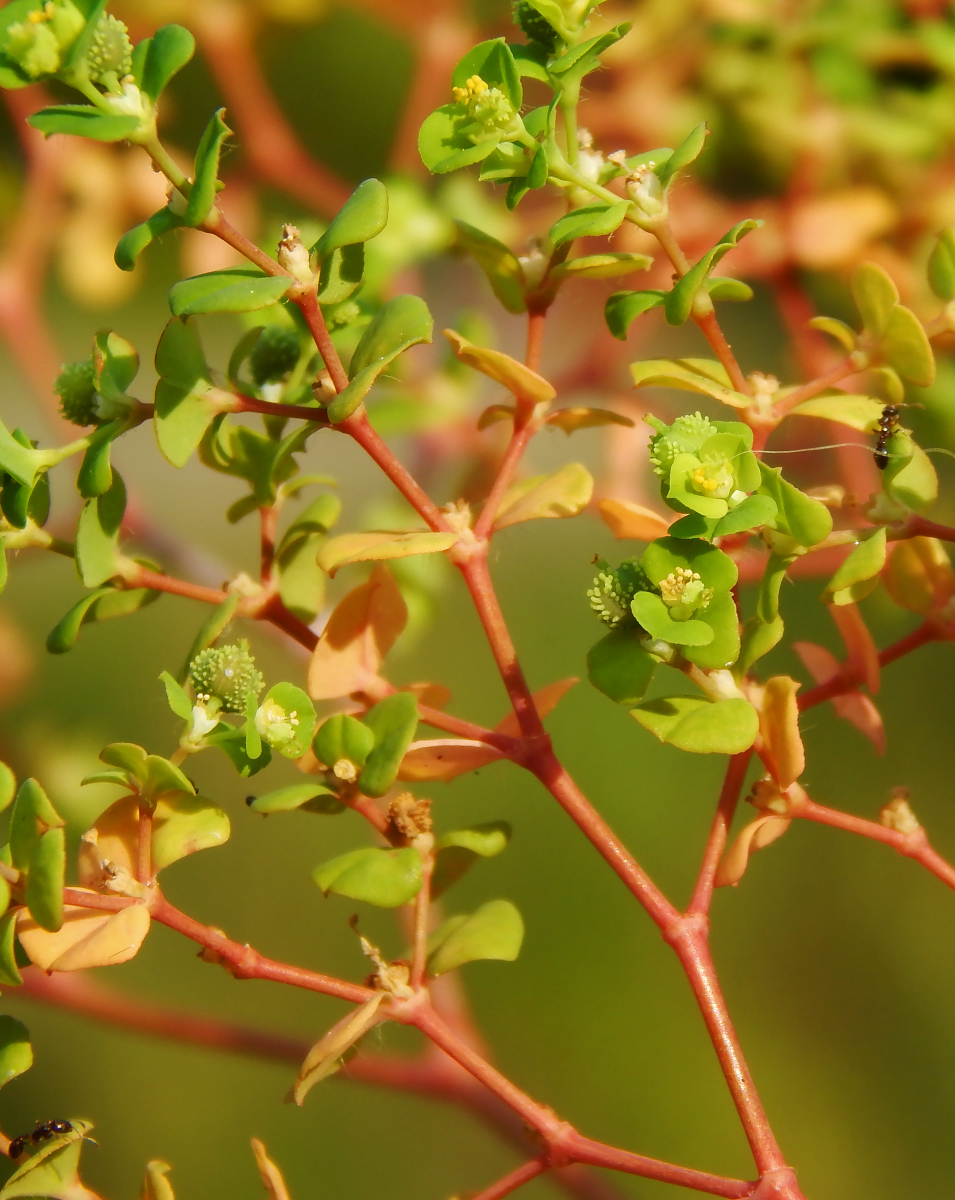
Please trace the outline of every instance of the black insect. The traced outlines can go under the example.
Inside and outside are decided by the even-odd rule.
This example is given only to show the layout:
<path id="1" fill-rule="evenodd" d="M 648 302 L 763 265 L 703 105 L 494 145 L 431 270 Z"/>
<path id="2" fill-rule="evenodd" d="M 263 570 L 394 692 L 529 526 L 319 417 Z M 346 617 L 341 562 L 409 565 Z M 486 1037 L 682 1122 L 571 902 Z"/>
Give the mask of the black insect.
<path id="1" fill-rule="evenodd" d="M 16 1159 L 24 1152 L 25 1145 L 28 1140 L 28 1135 L 22 1135 L 11 1140 L 8 1150 L 8 1157 L 11 1159 Z"/>
<path id="2" fill-rule="evenodd" d="M 895 405 L 886 405 L 876 424 L 877 440 L 873 453 L 875 464 L 879 470 L 885 470 L 889 462 L 889 456 L 887 446 L 889 439 L 899 428 L 899 407 Z"/>
<path id="3" fill-rule="evenodd" d="M 70 1122 L 61 1120 L 51 1120 L 37 1125 L 29 1138 L 36 1144 L 51 1139 L 59 1135 L 72 1131 L 73 1127 Z"/>

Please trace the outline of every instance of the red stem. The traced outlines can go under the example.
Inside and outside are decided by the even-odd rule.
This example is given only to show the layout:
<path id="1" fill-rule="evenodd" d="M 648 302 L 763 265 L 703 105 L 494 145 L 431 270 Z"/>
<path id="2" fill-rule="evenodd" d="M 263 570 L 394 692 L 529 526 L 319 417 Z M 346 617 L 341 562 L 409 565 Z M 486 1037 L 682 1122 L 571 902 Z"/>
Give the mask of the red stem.
<path id="1" fill-rule="evenodd" d="M 214 605 L 220 605 L 226 598 L 226 592 L 196 584 L 147 569 L 138 565 L 125 580 L 128 587 L 156 590 Z"/>
<path id="2" fill-rule="evenodd" d="M 778 417 L 784 416 L 800 403 L 813 397 L 849 376 L 859 373 L 860 367 L 850 356 L 842 360 L 822 374 L 795 389 L 774 405 L 774 411 Z"/>
<path id="3" fill-rule="evenodd" d="M 472 1194 L 471 1200 L 500 1200 L 536 1177 L 548 1171 L 550 1167 L 546 1157 L 531 1159 L 514 1170 L 491 1186 L 477 1193 Z"/>
<path id="4" fill-rule="evenodd" d="M 744 395 L 751 396 L 751 389 L 720 326 L 715 311 L 711 311 L 701 316 L 694 315 L 693 319 L 708 340 L 717 357 L 729 376 L 733 388 Z"/>
<path id="5" fill-rule="evenodd" d="M 329 333 L 315 291 L 308 290 L 303 294 L 295 298 L 295 302 L 302 312 L 337 393 L 341 392 L 348 386 L 348 378 Z"/>
<path id="6" fill-rule="evenodd" d="M 525 365 L 535 372 L 539 371 L 547 313 L 546 309 L 528 311 L 527 339 L 525 357 Z"/>
<path id="7" fill-rule="evenodd" d="M 270 505 L 259 508 L 260 522 L 260 571 L 262 584 L 267 585 L 271 579 L 275 555 L 278 512 L 278 505 Z"/>
<path id="8" fill-rule="evenodd" d="M 692 898 L 687 910 L 688 914 L 705 914 L 709 912 L 713 894 L 715 875 L 726 844 L 752 753 L 750 749 L 729 759 L 716 811 L 707 842 L 703 860 Z"/>
<path id="9" fill-rule="evenodd" d="M 798 709 L 803 711 L 857 688 L 862 681 L 857 674 L 845 668 L 830 679 L 813 687 L 797 698 Z M 938 623 L 929 619 L 907 635 L 878 653 L 880 666 L 884 667 L 926 644 L 946 636 L 940 629 Z"/>
<path id="10" fill-rule="evenodd" d="M 905 532 L 909 537 L 922 536 L 932 537 L 944 541 L 955 542 L 955 528 L 939 524 L 917 515 L 912 515 L 905 524 Z"/>
<path id="11" fill-rule="evenodd" d="M 494 481 L 473 530 L 475 538 L 480 540 L 488 537 L 502 500 L 511 483 L 529 442 L 540 426 L 535 422 L 529 422 L 515 427 L 509 444 Z"/>

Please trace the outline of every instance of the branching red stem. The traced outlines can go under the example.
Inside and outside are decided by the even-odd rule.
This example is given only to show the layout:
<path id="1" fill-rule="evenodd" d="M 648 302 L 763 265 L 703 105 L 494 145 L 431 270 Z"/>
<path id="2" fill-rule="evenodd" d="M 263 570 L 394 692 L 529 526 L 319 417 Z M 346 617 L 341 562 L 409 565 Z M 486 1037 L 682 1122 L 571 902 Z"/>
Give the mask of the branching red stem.
<path id="1" fill-rule="evenodd" d="M 530 1160 L 499 1180 L 495 1184 L 472 1195 L 471 1200 L 499 1200 L 515 1191 L 528 1182 L 549 1170 L 549 1163 L 545 1157 Z"/>
<path id="2" fill-rule="evenodd" d="M 841 360 L 822 374 L 795 389 L 774 405 L 774 412 L 780 417 L 784 416 L 800 403 L 811 398 L 848 377 L 859 372 L 859 365 L 850 357 Z"/>
<path id="3" fill-rule="evenodd" d="M 938 622 L 928 619 L 909 634 L 887 647 L 879 653 L 879 664 L 883 667 L 931 642 L 948 636 Z M 849 670 L 844 669 L 830 679 L 813 687 L 797 698 L 798 709 L 803 711 L 857 688 L 863 680 L 857 674 Z"/>

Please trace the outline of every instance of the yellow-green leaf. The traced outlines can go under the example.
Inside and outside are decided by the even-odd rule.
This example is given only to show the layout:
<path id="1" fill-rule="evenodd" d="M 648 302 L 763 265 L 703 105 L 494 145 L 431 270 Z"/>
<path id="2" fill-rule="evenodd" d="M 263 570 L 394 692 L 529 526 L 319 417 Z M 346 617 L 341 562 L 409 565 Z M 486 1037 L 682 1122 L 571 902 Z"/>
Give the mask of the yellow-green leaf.
<path id="1" fill-rule="evenodd" d="M 503 498 L 494 520 L 494 529 L 498 530 L 527 520 L 568 517 L 576 515 L 590 502 L 593 489 L 593 479 L 585 467 L 578 463 L 569 463 L 552 475 L 533 477 L 511 487 Z"/>
<path id="2" fill-rule="evenodd" d="M 716 360 L 688 358 L 673 360 L 647 360 L 630 365 L 635 387 L 654 386 L 671 387 L 707 395 L 733 407 L 744 408 L 750 404 L 750 399 L 732 388 L 729 377 L 724 367 Z"/>
<path id="3" fill-rule="evenodd" d="M 442 330 L 457 358 L 461 361 L 491 378 L 509 390 L 519 402 L 533 406 L 552 401 L 556 394 L 552 384 L 522 363 L 503 352 L 475 345 L 452 329 Z"/>
<path id="4" fill-rule="evenodd" d="M 332 577 L 342 566 L 365 561 L 380 561 L 445 551 L 456 543 L 458 535 L 422 531 L 400 532 L 381 531 L 341 535 L 331 539 L 323 546 L 318 555 L 318 564 Z"/>

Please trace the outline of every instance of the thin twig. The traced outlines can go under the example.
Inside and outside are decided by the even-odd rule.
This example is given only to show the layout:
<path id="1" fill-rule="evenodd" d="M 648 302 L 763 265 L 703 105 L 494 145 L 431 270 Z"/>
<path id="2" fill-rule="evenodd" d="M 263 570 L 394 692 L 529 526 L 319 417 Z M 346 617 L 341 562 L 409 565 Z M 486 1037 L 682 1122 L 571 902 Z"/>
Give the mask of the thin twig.
<path id="1" fill-rule="evenodd" d="M 471 1200 L 499 1200 L 515 1191 L 531 1180 L 548 1171 L 550 1167 L 546 1157 L 542 1157 L 529 1160 L 487 1188 L 471 1195 Z"/>
<path id="2" fill-rule="evenodd" d="M 743 784 L 752 754 L 751 750 L 730 757 L 716 811 L 707 842 L 703 860 L 692 898 L 687 910 L 688 914 L 704 914 L 709 912 L 713 894 L 715 875 L 726 844 Z"/>

